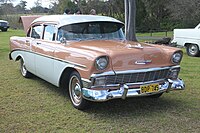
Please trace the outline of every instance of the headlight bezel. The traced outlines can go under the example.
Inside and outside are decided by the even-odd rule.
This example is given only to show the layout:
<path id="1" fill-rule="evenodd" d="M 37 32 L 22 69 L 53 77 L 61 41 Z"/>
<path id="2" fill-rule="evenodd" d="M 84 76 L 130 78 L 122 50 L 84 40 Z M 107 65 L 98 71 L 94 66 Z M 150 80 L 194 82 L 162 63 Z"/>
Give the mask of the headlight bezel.
<path id="1" fill-rule="evenodd" d="M 98 57 L 95 61 L 95 66 L 97 70 L 104 70 L 108 67 L 109 63 L 109 57 L 107 56 L 102 56 Z M 106 62 L 106 64 L 105 65 L 101 65 L 104 63 Z"/>
<path id="2" fill-rule="evenodd" d="M 181 61 L 183 56 L 183 52 L 181 51 L 177 51 L 173 53 L 171 57 L 171 62 L 174 64 L 180 64 Z"/>
<path id="3" fill-rule="evenodd" d="M 171 69 L 170 70 L 168 74 L 168 78 L 171 79 L 177 79 L 180 72 L 180 67 Z"/>

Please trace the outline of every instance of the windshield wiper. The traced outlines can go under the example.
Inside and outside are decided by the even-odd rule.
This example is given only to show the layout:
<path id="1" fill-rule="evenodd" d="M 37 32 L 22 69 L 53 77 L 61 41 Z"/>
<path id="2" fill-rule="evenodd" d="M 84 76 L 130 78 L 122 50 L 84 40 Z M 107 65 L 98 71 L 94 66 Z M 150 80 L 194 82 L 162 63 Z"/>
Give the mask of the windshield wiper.
<path id="1" fill-rule="evenodd" d="M 73 40 L 78 41 L 82 41 L 82 39 L 78 38 L 72 38 L 74 39 L 70 39 Z"/>
<path id="2" fill-rule="evenodd" d="M 89 37 L 84 40 L 100 40 L 98 38 L 94 37 Z"/>

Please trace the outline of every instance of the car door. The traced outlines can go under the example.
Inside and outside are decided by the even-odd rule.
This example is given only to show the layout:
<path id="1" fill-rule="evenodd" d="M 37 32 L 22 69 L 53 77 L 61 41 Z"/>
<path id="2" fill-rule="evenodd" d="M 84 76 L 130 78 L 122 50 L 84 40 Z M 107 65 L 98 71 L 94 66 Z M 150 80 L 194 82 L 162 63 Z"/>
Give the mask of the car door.
<path id="1" fill-rule="evenodd" d="M 25 39 L 23 43 L 23 47 L 26 51 L 26 55 L 25 53 L 23 57 L 25 58 L 24 60 L 26 65 L 26 69 L 31 72 L 31 73 L 36 74 L 35 65 L 35 51 L 34 44 L 36 39 L 34 35 L 35 34 L 31 32 L 33 31 L 32 29 L 34 28 L 30 27 L 27 33 L 27 37 L 26 35 Z"/>
<path id="2" fill-rule="evenodd" d="M 36 74 L 43 79 L 53 84 L 54 84 L 54 58 L 55 42 L 54 44 L 55 36 L 55 25 L 51 24 L 47 24 L 43 25 L 44 28 L 42 37 L 39 38 L 41 39 L 37 39 L 34 46 L 35 48 L 35 60 Z"/>

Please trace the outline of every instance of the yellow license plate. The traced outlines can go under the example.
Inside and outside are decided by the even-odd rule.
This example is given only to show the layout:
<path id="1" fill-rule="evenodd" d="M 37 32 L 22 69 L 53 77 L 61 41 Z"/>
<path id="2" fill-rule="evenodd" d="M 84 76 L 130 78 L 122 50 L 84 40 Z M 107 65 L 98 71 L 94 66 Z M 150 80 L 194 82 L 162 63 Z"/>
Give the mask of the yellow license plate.
<path id="1" fill-rule="evenodd" d="M 142 93 L 146 93 L 157 92 L 159 89 L 159 84 L 149 84 L 151 85 L 146 85 L 140 86 L 140 90 L 141 88 L 140 92 Z"/>

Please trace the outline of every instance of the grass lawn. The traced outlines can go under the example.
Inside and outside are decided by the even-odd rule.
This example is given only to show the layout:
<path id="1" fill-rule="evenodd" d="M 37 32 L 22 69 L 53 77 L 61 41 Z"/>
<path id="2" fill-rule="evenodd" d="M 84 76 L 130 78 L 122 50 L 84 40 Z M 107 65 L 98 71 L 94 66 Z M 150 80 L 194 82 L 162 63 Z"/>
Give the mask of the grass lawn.
<path id="1" fill-rule="evenodd" d="M 85 111 L 80 111 L 73 108 L 68 98 L 63 94 L 61 90 L 50 84 L 38 78 L 26 79 L 21 76 L 19 70 L 19 62 L 10 61 L 8 58 L 9 48 L 9 37 L 15 35 L 23 36 L 23 31 L 17 30 L 10 30 L 7 32 L 0 32 L 0 133 L 15 132 L 74 132 L 78 133 L 87 132 L 98 132 L 102 133 L 106 132 L 146 132 L 151 133 L 155 132 L 164 133 L 192 133 L 190 132 L 199 133 L 200 131 L 200 58 L 195 58 L 189 57 L 184 53 L 184 57 L 181 65 L 182 67 L 180 77 L 184 79 L 186 86 L 186 90 L 167 93 L 158 99 L 140 98 L 129 98 L 125 100 L 114 100 L 102 103 L 92 104 L 91 108 Z"/>

